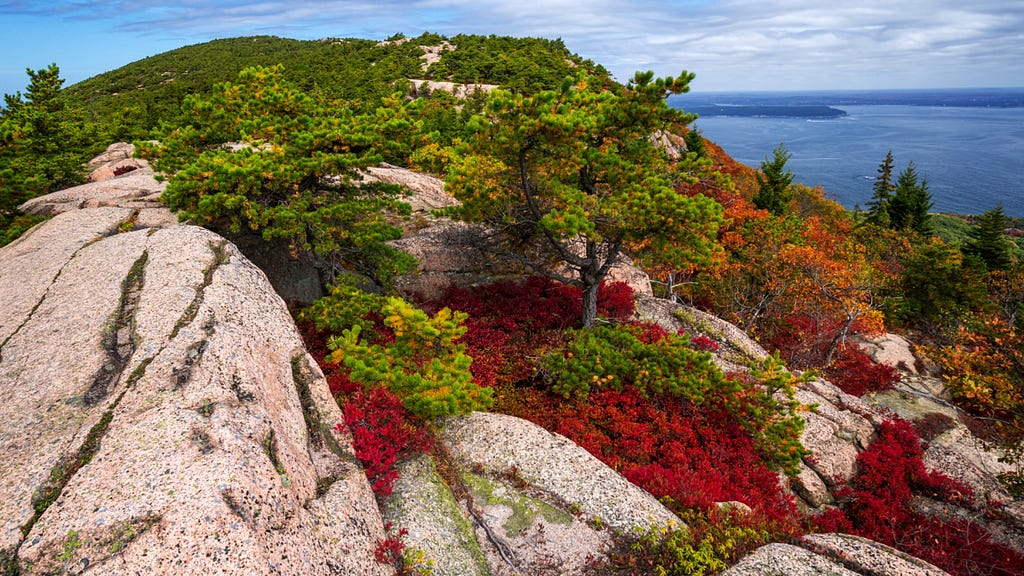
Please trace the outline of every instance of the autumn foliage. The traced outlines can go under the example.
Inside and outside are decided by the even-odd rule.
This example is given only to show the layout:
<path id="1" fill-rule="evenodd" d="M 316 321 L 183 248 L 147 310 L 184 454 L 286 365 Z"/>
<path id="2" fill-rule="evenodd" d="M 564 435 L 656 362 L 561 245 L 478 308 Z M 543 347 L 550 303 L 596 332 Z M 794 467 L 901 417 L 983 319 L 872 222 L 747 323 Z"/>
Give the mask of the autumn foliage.
<path id="1" fill-rule="evenodd" d="M 926 471 L 922 458 L 924 449 L 919 437 L 908 421 L 897 419 L 883 422 L 879 428 L 877 440 L 856 458 L 859 472 L 840 495 L 840 507 L 817 519 L 818 530 L 851 532 L 892 546 L 934 564 L 952 574 L 961 575 L 985 574 L 1007 576 L 1024 572 L 1024 556 L 1006 546 L 993 541 L 992 536 L 980 525 L 962 518 L 941 518 L 921 513 L 912 504 L 912 498 L 923 496 L 933 500 L 971 507 L 974 497 L 970 487 L 941 473 Z"/>

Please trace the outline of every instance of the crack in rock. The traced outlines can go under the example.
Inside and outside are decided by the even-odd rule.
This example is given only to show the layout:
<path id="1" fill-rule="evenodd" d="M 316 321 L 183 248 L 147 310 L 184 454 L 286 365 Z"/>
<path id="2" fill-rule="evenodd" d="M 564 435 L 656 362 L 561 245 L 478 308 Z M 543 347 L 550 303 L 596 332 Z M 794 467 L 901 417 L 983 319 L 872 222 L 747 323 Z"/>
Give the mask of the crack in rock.
<path id="1" fill-rule="evenodd" d="M 86 406 L 94 406 L 104 399 L 110 391 L 111 384 L 119 379 L 128 361 L 135 351 L 137 336 L 135 329 L 135 316 L 144 281 L 145 269 L 148 259 L 148 251 L 144 251 L 134 263 L 122 284 L 121 296 L 118 307 L 105 330 L 102 346 L 107 356 L 107 360 L 94 376 L 92 384 L 83 397 L 83 401 Z"/>
<path id="2" fill-rule="evenodd" d="M 3 349 L 31 320 L 36 312 L 45 301 L 54 285 L 56 284 L 64 271 L 83 249 L 91 245 L 93 241 L 85 243 L 73 252 L 55 274 L 46 290 L 29 312 L 21 324 L 9 335 L 0 343 L 0 363 L 3 359 Z M 101 239 L 103 237 L 98 237 L 93 240 Z"/>
<path id="3" fill-rule="evenodd" d="M 209 247 L 214 256 L 213 260 L 204 270 L 203 282 L 197 287 L 194 298 L 186 308 L 171 332 L 168 340 L 173 340 L 182 328 L 190 324 L 195 318 L 205 298 L 205 291 L 212 283 L 214 274 L 220 266 L 229 262 L 230 256 L 225 249 L 227 241 L 210 242 Z"/>
<path id="4" fill-rule="evenodd" d="M 82 401 L 88 406 L 98 404 L 109 392 L 110 385 L 119 381 L 136 348 L 135 315 L 143 285 L 148 253 L 145 249 L 134 263 L 123 281 L 120 302 L 110 321 L 103 339 L 103 347 L 107 354 L 107 362 L 101 367 Z M 24 543 L 32 529 L 42 516 L 60 496 L 67 485 L 77 472 L 91 461 L 99 449 L 101 440 L 113 418 L 114 412 L 127 392 L 145 373 L 146 368 L 154 357 L 150 357 L 139 363 L 127 380 L 125 387 L 90 430 L 77 450 L 64 456 L 53 466 L 46 481 L 38 487 L 32 498 L 34 513 L 27 523 L 21 527 L 22 540 L 15 549 L 11 565 L 17 570 L 17 552 Z M 36 307 L 45 300 L 46 293 Z M 59 271 L 53 282 L 61 275 Z"/>

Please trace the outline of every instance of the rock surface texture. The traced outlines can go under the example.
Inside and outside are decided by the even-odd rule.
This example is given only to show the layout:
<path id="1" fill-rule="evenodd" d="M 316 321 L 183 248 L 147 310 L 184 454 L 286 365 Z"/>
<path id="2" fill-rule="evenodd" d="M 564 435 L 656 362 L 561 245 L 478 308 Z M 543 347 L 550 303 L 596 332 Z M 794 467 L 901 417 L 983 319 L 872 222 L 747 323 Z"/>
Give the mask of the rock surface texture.
<path id="1" fill-rule="evenodd" d="M 341 417 L 319 370 L 306 352 L 287 310 L 261 273 L 230 244 L 211 232 L 144 213 L 162 208 L 135 205 L 136 199 L 156 193 L 160 186 L 151 178 L 144 184 L 136 172 L 36 200 L 33 206 L 51 206 L 56 216 L 0 251 L 0 291 L 6 304 L 0 310 L 0 449 L 5 463 L 0 474 L 0 567 L 23 574 L 90 573 L 149 574 L 389 574 L 389 569 L 373 560 L 374 548 L 385 532 L 374 498 L 347 438 L 330 429 Z"/>
<path id="2" fill-rule="evenodd" d="M 723 573 L 722 576 L 766 576 L 770 575 L 803 576 L 948 576 L 948 574 L 932 565 L 902 553 L 890 547 L 854 536 L 842 534 L 819 534 L 802 538 L 797 544 L 769 544 L 757 550 Z"/>

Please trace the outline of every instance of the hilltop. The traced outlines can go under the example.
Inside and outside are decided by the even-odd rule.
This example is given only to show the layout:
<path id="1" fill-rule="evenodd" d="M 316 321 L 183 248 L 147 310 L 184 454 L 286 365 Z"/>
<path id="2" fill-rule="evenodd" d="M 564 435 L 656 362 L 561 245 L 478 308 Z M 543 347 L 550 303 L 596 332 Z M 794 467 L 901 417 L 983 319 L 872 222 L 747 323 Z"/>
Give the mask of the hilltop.
<path id="1" fill-rule="evenodd" d="M 398 35 L 384 41 L 340 38 L 306 41 L 266 36 L 222 39 L 184 47 L 149 57 L 69 86 L 64 90 L 70 104 L 87 110 L 98 122 L 119 124 L 112 137 L 143 136 L 146 130 L 177 115 L 183 98 L 189 94 L 208 94 L 217 83 L 233 80 L 245 67 L 283 65 L 285 78 L 302 88 L 340 101 L 373 103 L 396 90 L 399 80 L 424 79 L 469 84 L 499 84 L 509 89 L 531 91 L 554 87 L 570 74 L 581 69 L 607 75 L 603 67 L 570 52 L 560 40 L 471 35 L 443 36 L 427 33 L 415 38 Z"/>

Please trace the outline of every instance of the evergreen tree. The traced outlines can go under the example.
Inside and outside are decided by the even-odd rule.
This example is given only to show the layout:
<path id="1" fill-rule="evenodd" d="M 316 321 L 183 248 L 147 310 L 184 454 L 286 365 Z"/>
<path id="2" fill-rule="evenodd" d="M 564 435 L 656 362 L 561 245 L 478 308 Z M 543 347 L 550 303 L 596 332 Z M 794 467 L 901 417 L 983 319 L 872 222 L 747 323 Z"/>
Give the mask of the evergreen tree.
<path id="1" fill-rule="evenodd" d="M 792 155 L 785 148 L 782 142 L 773 149 L 772 159 L 765 158 L 760 165 L 760 171 L 757 175 L 757 180 L 759 187 L 753 198 L 754 205 L 758 208 L 765 209 L 777 216 L 781 216 L 787 211 L 793 195 L 790 189 L 794 176 L 785 166 Z"/>
<path id="2" fill-rule="evenodd" d="M 294 253 L 313 259 L 328 279 L 341 268 L 354 269 L 387 286 L 395 275 L 413 267 L 412 257 L 386 244 L 402 235 L 400 229 L 390 223 L 386 214 L 408 214 L 409 206 L 397 199 L 401 191 L 397 186 L 363 182 L 359 171 L 382 162 L 382 152 L 395 147 L 407 123 L 398 105 L 362 115 L 345 106 L 317 101 L 283 78 L 281 67 L 253 67 L 240 71 L 237 83 L 218 84 L 210 96 L 193 95 L 185 99 L 184 109 L 189 125 L 166 128 L 158 137 L 160 144 L 138 143 L 139 153 L 153 160 L 155 167 L 171 176 L 162 198 L 182 218 L 223 232 L 238 233 L 243 229 L 261 233 L 265 241 L 286 240 Z"/>
<path id="3" fill-rule="evenodd" d="M 684 140 L 688 152 L 695 154 L 697 158 L 705 158 L 707 154 L 706 146 L 701 132 L 691 128 L 686 133 L 684 136 Z"/>
<path id="4" fill-rule="evenodd" d="M 889 209 L 890 227 L 897 230 L 912 231 L 924 236 L 929 236 L 932 232 L 929 212 L 933 205 L 931 195 L 928 191 L 927 180 L 919 177 L 912 161 L 899 175 L 897 179 L 895 192 L 889 203 Z"/>
<path id="5" fill-rule="evenodd" d="M 962 248 L 965 255 L 976 257 L 983 261 L 989 270 L 1007 270 L 1012 263 L 1010 242 L 1004 233 L 1007 227 L 1007 218 L 1001 205 L 984 213 L 973 228 L 968 231 L 968 240 Z"/>
<path id="6" fill-rule="evenodd" d="M 679 78 L 654 79 L 653 73 L 638 73 L 628 86 L 615 86 L 593 75 L 567 79 L 560 88 L 528 96 L 501 90 L 491 91 L 485 113 L 470 120 L 474 135 L 453 164 L 445 184 L 463 205 L 454 212 L 465 220 L 490 223 L 501 237 L 494 249 L 549 277 L 578 287 L 583 291 L 582 324 L 588 327 L 596 321 L 598 288 L 625 249 L 643 243 L 653 263 L 677 268 L 709 262 L 718 247 L 715 239 L 722 221 L 722 207 L 709 197 L 683 195 L 673 187 L 674 168 L 652 142 L 649 135 L 672 124 L 692 122 L 692 117 L 666 105 L 665 95 L 685 92 L 692 75 L 684 72 Z"/>
<path id="7" fill-rule="evenodd" d="M 60 90 L 64 81 L 56 64 L 49 67 L 35 71 L 28 69 L 29 83 L 24 94 L 4 95 L 4 108 L 0 110 L 0 233 L 18 217 L 17 207 L 31 198 L 85 182 L 84 163 L 102 146 L 93 127 L 86 122 L 84 112 L 67 106 Z"/>
<path id="8" fill-rule="evenodd" d="M 868 210 L 868 222 L 884 227 L 890 227 L 889 207 L 892 196 L 896 188 L 892 181 L 893 163 L 893 155 L 891 149 L 887 153 L 885 160 L 881 163 L 877 171 L 878 175 L 873 186 L 873 195 L 871 201 L 867 204 Z"/>

